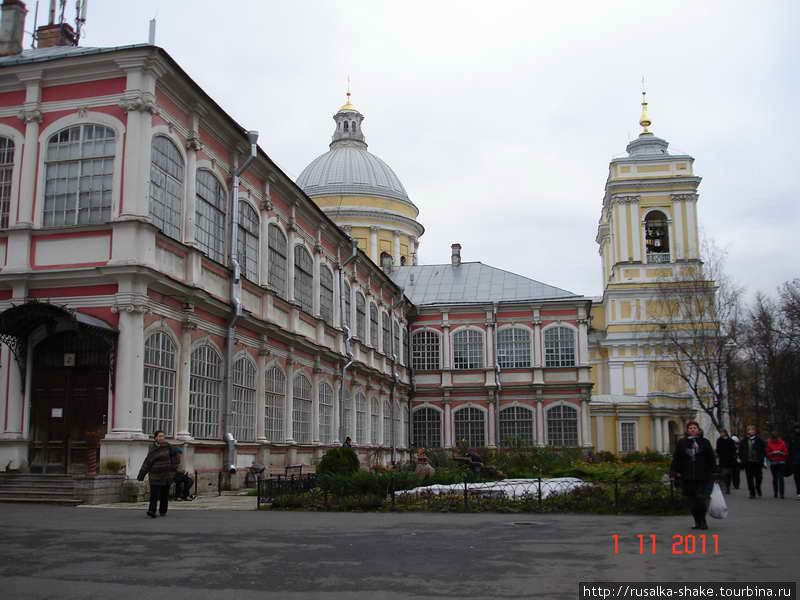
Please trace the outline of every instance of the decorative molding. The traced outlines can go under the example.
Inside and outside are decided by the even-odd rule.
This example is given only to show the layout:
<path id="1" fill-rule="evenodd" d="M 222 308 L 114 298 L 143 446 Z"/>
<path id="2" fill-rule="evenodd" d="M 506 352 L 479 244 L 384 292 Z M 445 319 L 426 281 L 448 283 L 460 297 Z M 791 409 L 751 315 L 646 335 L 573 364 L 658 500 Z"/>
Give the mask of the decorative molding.
<path id="1" fill-rule="evenodd" d="M 197 152 L 201 152 L 204 148 L 204 144 L 201 140 L 197 131 L 192 131 L 186 141 L 185 146 L 187 150 L 191 150 Z"/>
<path id="2" fill-rule="evenodd" d="M 43 119 L 43 115 L 41 111 L 37 108 L 21 109 L 17 116 L 20 120 L 24 122 L 26 125 L 33 122 L 37 123 L 41 123 Z"/>
<path id="3" fill-rule="evenodd" d="M 130 92 L 126 92 L 118 103 L 118 105 L 125 113 L 134 112 L 148 112 L 155 117 L 160 114 L 160 110 L 155 101 L 154 95 L 149 92 L 134 91 Z"/>
<path id="4" fill-rule="evenodd" d="M 147 314 L 152 312 L 147 300 L 132 300 L 127 302 L 116 302 L 111 308 L 112 313 Z"/>

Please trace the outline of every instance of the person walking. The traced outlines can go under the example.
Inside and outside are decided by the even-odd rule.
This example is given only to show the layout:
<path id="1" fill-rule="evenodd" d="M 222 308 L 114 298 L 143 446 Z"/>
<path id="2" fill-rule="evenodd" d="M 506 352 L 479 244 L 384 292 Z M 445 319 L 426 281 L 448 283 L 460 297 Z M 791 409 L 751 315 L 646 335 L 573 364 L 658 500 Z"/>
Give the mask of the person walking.
<path id="1" fill-rule="evenodd" d="M 144 481 L 145 475 L 149 475 L 150 492 L 149 505 L 147 515 L 152 518 L 156 518 L 156 508 L 162 517 L 167 515 L 169 488 L 175 477 L 179 462 L 179 453 L 167 443 L 165 433 L 158 429 L 153 435 L 154 441 L 142 465 L 137 478 L 140 481 Z"/>
<path id="2" fill-rule="evenodd" d="M 717 465 L 713 449 L 709 441 L 703 437 L 699 425 L 696 421 L 689 421 L 686 426 L 686 435 L 677 442 L 670 469 L 670 477 L 681 484 L 683 494 L 688 498 L 691 513 L 695 522 L 693 529 L 708 529 L 706 514 L 714 480 L 717 475 Z"/>
<path id="3" fill-rule="evenodd" d="M 716 443 L 716 450 L 721 476 L 723 490 L 725 494 L 730 494 L 732 478 L 733 473 L 737 466 L 737 451 L 735 442 L 730 438 L 726 429 L 721 429 L 719 438 Z"/>
<path id="4" fill-rule="evenodd" d="M 772 481 L 774 496 L 776 498 L 784 499 L 784 469 L 788 456 L 788 449 L 783 439 L 776 432 L 772 432 L 766 446 L 766 456 L 769 462 L 772 475 Z"/>
<path id="5" fill-rule="evenodd" d="M 765 450 L 764 442 L 757 434 L 757 428 L 753 425 L 747 425 L 747 436 L 740 442 L 739 455 L 745 470 L 750 500 L 762 496 L 761 486 L 763 477 L 762 470 L 764 468 Z"/>
<path id="6" fill-rule="evenodd" d="M 738 490 L 740 487 L 740 474 L 742 466 L 742 463 L 739 457 L 740 437 L 734 433 L 731 436 L 731 438 L 735 444 L 736 450 L 736 463 L 732 472 L 732 484 L 734 489 Z"/>
<path id="7" fill-rule="evenodd" d="M 797 500 L 800 501 L 800 423 L 793 426 L 793 431 L 788 444 L 789 455 L 786 468 L 791 471 L 794 479 L 795 487 L 795 491 L 797 495 Z"/>

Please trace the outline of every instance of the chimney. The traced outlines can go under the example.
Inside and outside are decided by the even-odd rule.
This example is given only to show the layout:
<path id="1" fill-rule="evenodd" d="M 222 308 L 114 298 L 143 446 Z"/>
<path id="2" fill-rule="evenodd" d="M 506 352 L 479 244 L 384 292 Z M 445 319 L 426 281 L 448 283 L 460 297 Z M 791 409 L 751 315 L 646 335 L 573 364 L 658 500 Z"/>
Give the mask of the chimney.
<path id="1" fill-rule="evenodd" d="M 451 261 L 452 266 L 456 267 L 461 264 L 461 244 L 455 243 L 451 245 L 452 252 Z"/>
<path id="2" fill-rule="evenodd" d="M 19 0 L 3 0 L 2 7 L 2 17 L 0 21 L 0 56 L 8 56 L 20 54 L 22 51 L 22 44 L 24 33 L 25 18 L 27 11 L 24 3 Z"/>
<path id="3" fill-rule="evenodd" d="M 75 34 L 72 26 L 67 23 L 54 23 L 42 26 L 37 29 L 37 48 L 45 48 L 59 46 L 75 46 Z"/>

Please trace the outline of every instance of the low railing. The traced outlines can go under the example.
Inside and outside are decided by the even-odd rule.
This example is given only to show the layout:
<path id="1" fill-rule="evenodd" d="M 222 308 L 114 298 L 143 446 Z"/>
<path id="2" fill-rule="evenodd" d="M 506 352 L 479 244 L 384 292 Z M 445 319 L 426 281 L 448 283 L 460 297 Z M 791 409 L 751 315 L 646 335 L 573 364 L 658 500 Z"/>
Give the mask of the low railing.
<path id="1" fill-rule="evenodd" d="M 647 252 L 647 264 L 663 264 L 671 262 L 671 254 L 668 252 Z"/>
<path id="2" fill-rule="evenodd" d="M 302 494 L 310 492 L 317 487 L 317 477 L 314 473 L 303 475 L 278 476 L 274 478 L 262 479 L 257 481 L 257 508 L 261 508 L 262 503 L 270 503 L 282 496 L 293 494 Z"/>

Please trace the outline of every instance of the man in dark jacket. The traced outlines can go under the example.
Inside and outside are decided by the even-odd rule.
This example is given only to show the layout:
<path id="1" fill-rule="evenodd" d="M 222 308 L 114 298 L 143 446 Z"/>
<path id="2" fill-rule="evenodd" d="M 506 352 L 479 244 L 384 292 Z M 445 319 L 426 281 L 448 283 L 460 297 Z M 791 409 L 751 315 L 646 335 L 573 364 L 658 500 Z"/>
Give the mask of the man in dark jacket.
<path id="1" fill-rule="evenodd" d="M 159 430 L 154 433 L 154 443 L 143 463 L 137 478 L 140 481 L 144 481 L 145 475 L 149 475 L 150 491 L 149 507 L 147 513 L 149 517 L 156 518 L 157 503 L 161 517 L 166 516 L 168 508 L 168 498 L 170 485 L 174 480 L 179 461 L 179 455 L 166 441 L 164 432 Z"/>
<path id="2" fill-rule="evenodd" d="M 714 452 L 709 441 L 703 437 L 699 425 L 696 421 L 688 421 L 686 428 L 686 436 L 677 442 L 670 470 L 670 476 L 681 484 L 683 493 L 689 501 L 691 513 L 695 522 L 693 529 L 708 529 L 706 514 L 713 486 L 713 482 L 717 475 L 717 467 Z"/>
<path id="3" fill-rule="evenodd" d="M 719 464 L 723 490 L 726 494 L 730 494 L 731 482 L 734 469 L 737 469 L 737 451 L 735 442 L 729 436 L 727 430 L 723 429 L 720 432 L 720 436 L 716 444 L 716 451 Z"/>
<path id="4" fill-rule="evenodd" d="M 761 486 L 763 477 L 762 470 L 766 466 L 764 465 L 765 453 L 765 446 L 763 441 L 757 434 L 757 428 L 753 425 L 747 425 L 747 434 L 740 443 L 739 448 L 739 455 L 745 470 L 750 499 L 762 496 Z"/>
<path id="5" fill-rule="evenodd" d="M 786 467 L 793 475 L 796 488 L 797 500 L 800 500 L 800 424 L 796 424 L 793 428 L 793 431 L 788 441 L 789 451 L 788 461 Z"/>

